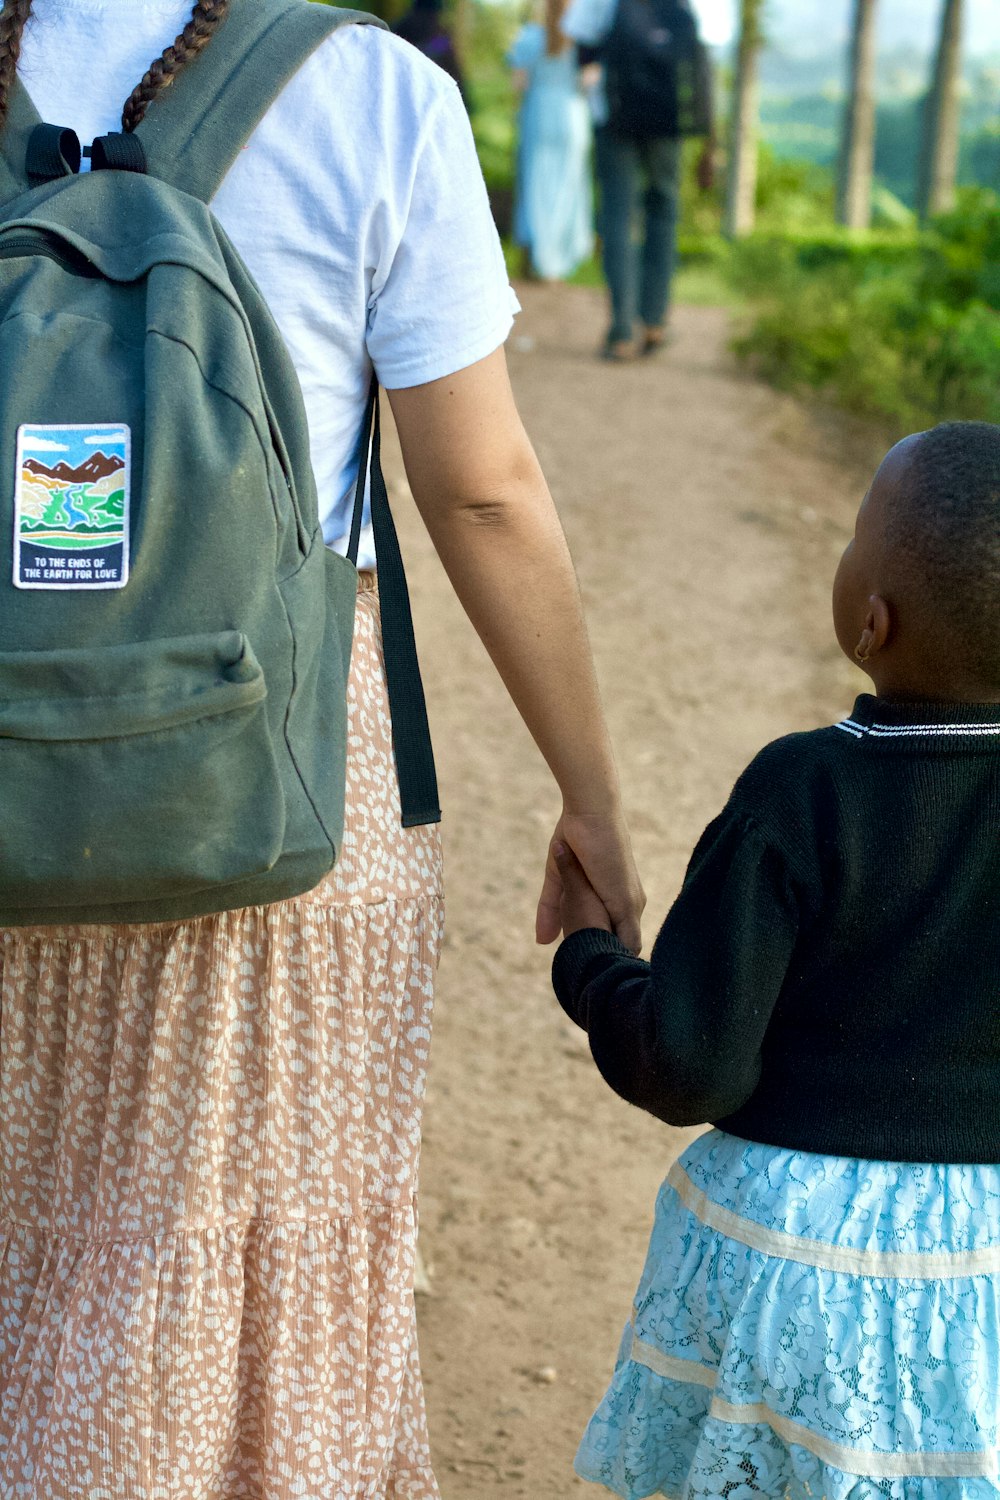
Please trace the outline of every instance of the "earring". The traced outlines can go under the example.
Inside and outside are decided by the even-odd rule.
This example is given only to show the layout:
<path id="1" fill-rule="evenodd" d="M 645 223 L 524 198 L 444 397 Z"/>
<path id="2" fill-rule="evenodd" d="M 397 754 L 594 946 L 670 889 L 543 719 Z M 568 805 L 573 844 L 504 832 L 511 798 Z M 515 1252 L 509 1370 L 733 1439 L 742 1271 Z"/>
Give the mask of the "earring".
<path id="1" fill-rule="evenodd" d="M 871 643 L 869 642 L 863 646 L 860 641 L 854 650 L 854 655 L 859 664 L 864 664 L 870 659 L 871 653 Z"/>

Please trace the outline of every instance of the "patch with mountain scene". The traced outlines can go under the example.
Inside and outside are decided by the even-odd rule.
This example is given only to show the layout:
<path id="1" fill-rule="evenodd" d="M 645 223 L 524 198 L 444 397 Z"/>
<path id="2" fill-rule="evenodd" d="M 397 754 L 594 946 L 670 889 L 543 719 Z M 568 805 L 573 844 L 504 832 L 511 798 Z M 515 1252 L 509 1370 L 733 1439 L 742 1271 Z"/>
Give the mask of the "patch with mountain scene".
<path id="1" fill-rule="evenodd" d="M 18 429 L 14 518 L 14 586 L 24 589 L 119 589 L 127 583 L 129 562 L 130 430 L 125 424 L 56 426 L 25 424 Z"/>

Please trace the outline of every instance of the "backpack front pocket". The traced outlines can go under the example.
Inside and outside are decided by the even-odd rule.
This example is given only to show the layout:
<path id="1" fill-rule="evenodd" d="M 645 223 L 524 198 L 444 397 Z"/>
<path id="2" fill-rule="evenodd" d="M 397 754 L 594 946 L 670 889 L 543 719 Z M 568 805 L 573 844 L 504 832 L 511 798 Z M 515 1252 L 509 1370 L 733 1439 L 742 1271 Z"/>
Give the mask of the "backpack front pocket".
<path id="1" fill-rule="evenodd" d="M 244 635 L 230 632 L 88 650 L 0 653 L 0 908 L 9 911 L 78 906 L 96 908 L 185 895 L 214 886 L 230 884 L 269 870 L 281 855 L 285 822 L 284 800 L 269 731 L 264 675 Z"/>

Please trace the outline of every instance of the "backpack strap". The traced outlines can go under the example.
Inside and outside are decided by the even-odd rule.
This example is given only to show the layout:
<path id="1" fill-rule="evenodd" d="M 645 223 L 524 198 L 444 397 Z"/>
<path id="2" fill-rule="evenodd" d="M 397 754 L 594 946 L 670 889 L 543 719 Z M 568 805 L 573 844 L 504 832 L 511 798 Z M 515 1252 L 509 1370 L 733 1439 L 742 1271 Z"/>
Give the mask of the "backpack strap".
<path id="1" fill-rule="evenodd" d="M 323 40 L 344 24 L 385 24 L 365 13 L 297 0 L 232 0 L 230 13 L 204 51 L 151 106 L 135 133 L 145 150 L 149 173 L 208 203 L 263 114 L 297 70 Z M 440 821 L 438 787 L 404 568 L 381 467 L 378 381 L 373 377 L 366 409 L 348 557 L 357 562 L 365 491 L 369 489 L 378 569 L 386 676 L 403 827 Z"/>
<path id="2" fill-rule="evenodd" d="M 389 504 L 381 465 L 378 379 L 373 375 L 362 431 L 362 448 L 347 557 L 356 565 L 359 549 L 366 479 L 370 475 L 371 516 L 377 562 L 385 670 L 403 823 L 404 828 L 440 821 L 441 815 L 433 752 L 414 636 L 408 589 L 397 535 Z"/>
<path id="3" fill-rule="evenodd" d="M 0 208 L 30 189 L 33 185 L 27 171 L 29 141 L 34 130 L 42 122 L 26 90 L 16 76 L 8 98 L 8 112 L 3 130 L 0 134 Z"/>
<path id="4" fill-rule="evenodd" d="M 301 0 L 232 0 L 229 13 L 203 52 L 178 74 L 174 82 L 155 99 L 135 133 L 144 148 L 150 174 L 208 203 L 239 153 L 272 102 L 315 49 L 336 30 L 347 24 L 385 25 L 382 21 L 364 13 Z"/>
<path id="5" fill-rule="evenodd" d="M 231 10 L 206 48 L 152 104 L 135 134 L 144 149 L 149 173 L 206 202 L 213 197 L 233 162 L 272 102 L 315 49 L 336 30 L 347 24 L 386 26 L 381 20 L 365 13 L 302 0 L 231 0 Z M 26 90 L 16 77 L 9 96 L 7 121 L 0 135 L 0 207 L 35 186 L 26 169 L 30 136 L 41 120 Z"/>

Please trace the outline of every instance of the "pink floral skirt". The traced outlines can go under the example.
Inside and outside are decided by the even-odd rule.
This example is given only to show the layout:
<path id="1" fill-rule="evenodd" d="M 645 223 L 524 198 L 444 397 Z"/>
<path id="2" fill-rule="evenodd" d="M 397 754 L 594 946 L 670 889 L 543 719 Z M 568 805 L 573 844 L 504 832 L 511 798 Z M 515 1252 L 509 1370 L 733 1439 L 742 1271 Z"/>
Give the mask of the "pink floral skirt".
<path id="1" fill-rule="evenodd" d="M 427 1442 L 412 1300 L 416 1186 L 422 1101 L 443 912 L 439 828 L 401 828 L 384 681 L 377 592 L 363 574 L 351 671 L 347 821 L 343 851 L 334 874 L 304 897 L 178 924 L 0 930 L 0 1500 L 438 1500 Z"/>

